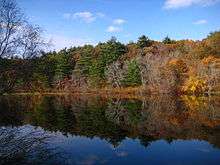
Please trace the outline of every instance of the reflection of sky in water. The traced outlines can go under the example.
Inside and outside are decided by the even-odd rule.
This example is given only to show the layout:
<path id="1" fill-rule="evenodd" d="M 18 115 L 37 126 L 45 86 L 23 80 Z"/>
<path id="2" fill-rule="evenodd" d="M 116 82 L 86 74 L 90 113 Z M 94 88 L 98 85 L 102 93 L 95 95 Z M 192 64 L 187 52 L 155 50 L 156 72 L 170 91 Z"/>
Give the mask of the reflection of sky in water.
<path id="1" fill-rule="evenodd" d="M 92 139 L 78 136 L 70 136 L 66 137 L 61 135 L 59 135 L 55 141 L 50 143 L 56 146 L 66 153 L 67 160 L 65 160 L 67 164 L 80 164 L 84 165 L 99 164 L 159 164 L 213 164 L 219 164 L 220 160 L 220 150 L 211 146 L 208 142 L 195 140 L 175 140 L 170 143 L 164 140 L 158 140 L 153 142 L 145 148 L 138 139 L 133 139 L 127 138 L 123 140 L 121 144 L 115 148 L 105 140 L 96 137 Z"/>

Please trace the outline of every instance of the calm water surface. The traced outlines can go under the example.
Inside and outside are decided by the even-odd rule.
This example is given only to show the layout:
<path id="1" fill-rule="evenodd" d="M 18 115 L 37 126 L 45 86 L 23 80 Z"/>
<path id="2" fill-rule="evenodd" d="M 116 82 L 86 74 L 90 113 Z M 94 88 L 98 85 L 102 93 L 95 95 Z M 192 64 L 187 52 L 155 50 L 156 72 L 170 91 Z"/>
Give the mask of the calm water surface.
<path id="1" fill-rule="evenodd" d="M 153 96 L 142 99 L 128 99 L 106 98 L 86 96 L 82 97 L 66 96 L 2 96 L 0 99 L 0 164 L 16 164 L 20 165 L 29 164 L 68 165 L 77 164 L 81 165 L 104 164 L 142 164 L 197 165 L 220 165 L 220 97 L 214 96 L 210 98 L 200 97 L 184 97 L 176 98 L 169 96 Z"/>

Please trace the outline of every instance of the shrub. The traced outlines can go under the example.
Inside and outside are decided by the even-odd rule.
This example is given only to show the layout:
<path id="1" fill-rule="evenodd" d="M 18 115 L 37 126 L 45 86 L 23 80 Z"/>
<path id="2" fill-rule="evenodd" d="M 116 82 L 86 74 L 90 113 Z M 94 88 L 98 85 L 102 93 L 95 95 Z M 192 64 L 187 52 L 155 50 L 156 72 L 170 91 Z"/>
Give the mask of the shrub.
<path id="1" fill-rule="evenodd" d="M 200 94 L 204 94 L 207 90 L 207 85 L 206 81 L 197 77 L 195 77 L 191 76 L 185 83 L 182 89 L 184 93 L 193 94 L 197 95 Z"/>

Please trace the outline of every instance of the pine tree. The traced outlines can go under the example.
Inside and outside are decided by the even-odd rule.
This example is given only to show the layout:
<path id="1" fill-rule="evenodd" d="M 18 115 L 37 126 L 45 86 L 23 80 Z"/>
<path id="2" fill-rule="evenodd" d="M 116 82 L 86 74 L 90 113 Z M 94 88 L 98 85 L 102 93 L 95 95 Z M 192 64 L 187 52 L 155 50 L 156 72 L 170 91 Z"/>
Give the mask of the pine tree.
<path id="1" fill-rule="evenodd" d="M 140 69 L 136 61 L 134 60 L 130 62 L 129 62 L 128 66 L 128 70 L 127 73 L 122 81 L 122 84 L 124 84 L 124 86 L 138 86 L 142 84 L 141 80 Z"/>
<path id="2" fill-rule="evenodd" d="M 171 40 L 167 35 L 162 42 L 165 44 L 171 44 L 175 43 L 175 40 Z"/>
<path id="3" fill-rule="evenodd" d="M 76 69 L 77 70 L 81 73 L 79 74 L 82 74 L 86 76 L 90 75 L 89 74 L 89 71 L 92 64 L 92 58 L 93 50 L 93 46 L 89 45 L 87 45 L 83 47 L 80 53 L 81 53 L 81 56 L 77 64 Z"/>
<path id="4" fill-rule="evenodd" d="M 142 50 L 144 47 L 148 47 L 152 45 L 152 41 L 147 37 L 144 35 L 142 35 L 142 36 L 138 38 L 137 44 Z"/>

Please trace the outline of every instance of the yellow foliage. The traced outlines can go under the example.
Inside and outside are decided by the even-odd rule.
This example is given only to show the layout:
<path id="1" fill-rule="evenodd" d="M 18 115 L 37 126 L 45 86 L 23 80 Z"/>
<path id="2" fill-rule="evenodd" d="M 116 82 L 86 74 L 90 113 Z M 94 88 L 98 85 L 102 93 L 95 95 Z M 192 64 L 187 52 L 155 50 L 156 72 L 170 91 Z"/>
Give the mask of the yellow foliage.
<path id="1" fill-rule="evenodd" d="M 202 60 L 202 63 L 205 65 L 209 65 L 211 63 L 215 62 L 217 59 L 218 61 L 218 59 L 212 56 L 209 56 L 205 58 Z"/>
<path id="2" fill-rule="evenodd" d="M 192 112 L 193 111 L 199 110 L 199 107 L 203 107 L 203 108 L 207 106 L 206 102 L 204 101 L 204 97 L 190 96 L 185 95 L 181 97 L 182 99 Z"/>
<path id="3" fill-rule="evenodd" d="M 182 89 L 183 91 L 183 92 L 187 93 L 196 94 L 201 94 L 206 92 L 207 90 L 207 82 L 205 80 L 199 79 L 201 78 L 191 76 L 190 78 L 189 76 L 189 78 L 184 85 Z"/>

